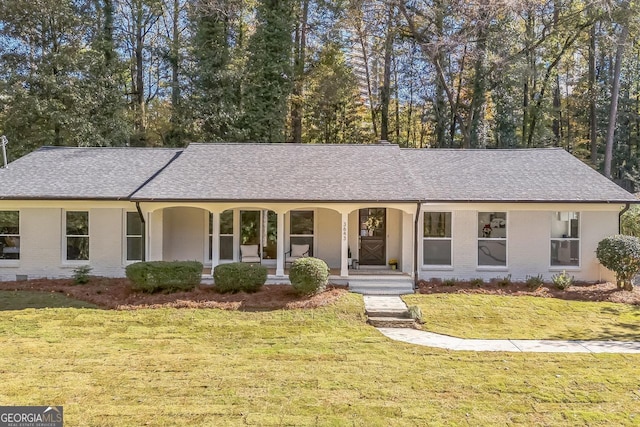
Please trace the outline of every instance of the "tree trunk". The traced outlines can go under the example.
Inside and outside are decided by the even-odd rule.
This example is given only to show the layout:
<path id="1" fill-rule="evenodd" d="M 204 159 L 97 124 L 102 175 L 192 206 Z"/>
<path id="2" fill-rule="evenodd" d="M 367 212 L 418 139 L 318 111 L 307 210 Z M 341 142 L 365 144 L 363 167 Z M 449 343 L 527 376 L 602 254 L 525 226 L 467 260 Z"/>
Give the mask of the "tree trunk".
<path id="1" fill-rule="evenodd" d="M 628 26 L 627 22 L 623 22 L 616 49 L 614 70 L 612 87 L 611 102 L 606 140 L 604 162 L 604 175 L 611 180 L 612 176 L 612 163 L 614 139 L 617 115 L 618 102 L 620 86 L 620 77 L 623 57 L 625 46 L 628 36 Z M 627 10 L 629 5 L 628 1 L 624 1 L 621 6 L 622 10 L 622 17 Z"/>
<path id="2" fill-rule="evenodd" d="M 306 38 L 309 4 L 309 0 L 302 0 L 301 10 L 301 14 L 296 27 L 295 36 L 294 79 L 291 101 L 291 138 L 294 143 L 302 143 L 302 132 L 303 108 L 304 76 L 306 61 Z"/>
<path id="3" fill-rule="evenodd" d="M 173 0 L 172 21 L 172 34 L 170 59 L 171 71 L 171 119 L 170 119 L 172 131 L 172 145 L 178 146 L 182 145 L 182 133 L 180 123 L 180 113 L 179 115 L 181 97 L 179 80 L 180 64 L 179 52 L 180 46 L 180 33 L 179 22 L 180 18 L 179 13 L 179 0 Z"/>
<path id="4" fill-rule="evenodd" d="M 146 135 L 145 137 L 146 129 L 145 94 L 144 89 L 145 85 L 143 75 L 143 42 L 142 29 L 139 24 L 136 30 L 135 61 L 135 79 L 136 83 L 135 98 L 135 119 L 138 143 L 141 145 L 145 145 Z"/>
<path id="5" fill-rule="evenodd" d="M 381 93 L 381 119 L 380 140 L 389 140 L 389 112 L 391 81 L 391 66 L 393 46 L 393 39 L 394 35 L 393 30 L 393 7 L 391 4 L 388 9 L 387 24 L 387 31 L 384 46 L 384 68 L 383 83 Z"/>
<path id="6" fill-rule="evenodd" d="M 588 57 L 589 68 L 588 73 L 588 86 L 589 108 L 589 129 L 590 151 L 590 158 L 592 166 L 596 167 L 598 159 L 597 156 L 598 152 L 597 137 L 597 114 L 596 103 L 597 97 L 595 84 L 596 82 L 596 23 L 590 28 L 590 35 Z"/>
<path id="7" fill-rule="evenodd" d="M 376 114 L 372 90 L 371 77 L 370 73 L 369 60 L 367 48 L 367 42 L 365 37 L 364 31 L 360 25 L 357 30 L 360 46 L 362 54 L 365 72 L 366 81 L 367 85 L 367 91 L 369 99 L 368 101 L 371 117 L 373 129 L 374 136 L 378 137 Z"/>
<path id="8" fill-rule="evenodd" d="M 555 84 L 553 92 L 553 112 L 552 129 L 554 136 L 554 144 L 555 148 L 560 146 L 561 138 L 562 130 L 561 132 L 562 122 L 561 102 L 560 89 L 560 82 L 559 77 L 557 74 L 556 77 Z"/>

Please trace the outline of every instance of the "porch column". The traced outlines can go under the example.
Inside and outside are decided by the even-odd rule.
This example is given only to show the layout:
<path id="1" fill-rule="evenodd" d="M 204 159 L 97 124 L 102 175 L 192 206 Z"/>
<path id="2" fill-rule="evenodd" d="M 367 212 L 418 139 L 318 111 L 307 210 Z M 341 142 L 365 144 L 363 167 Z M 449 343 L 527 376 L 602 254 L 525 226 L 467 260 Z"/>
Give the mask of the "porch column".
<path id="1" fill-rule="evenodd" d="M 348 212 L 342 212 L 341 215 L 342 219 L 341 224 L 341 265 L 340 276 L 347 277 L 348 275 Z"/>
<path id="2" fill-rule="evenodd" d="M 285 247 L 284 243 L 285 237 L 285 212 L 277 212 L 277 249 L 276 272 L 276 276 L 280 276 L 280 277 L 285 275 L 284 267 L 285 255 Z"/>
<path id="3" fill-rule="evenodd" d="M 146 255 L 145 259 L 148 261 L 159 261 L 163 260 L 163 230 L 164 228 L 163 209 L 159 209 L 149 213 L 147 217 L 147 229 L 146 227 L 147 236 Z"/>
<path id="4" fill-rule="evenodd" d="M 209 243 L 211 246 L 211 254 L 212 267 L 211 272 L 213 275 L 213 270 L 219 263 L 219 259 L 220 255 L 219 251 L 220 245 L 220 213 L 218 212 L 211 211 L 212 223 L 212 235 L 211 240 Z"/>

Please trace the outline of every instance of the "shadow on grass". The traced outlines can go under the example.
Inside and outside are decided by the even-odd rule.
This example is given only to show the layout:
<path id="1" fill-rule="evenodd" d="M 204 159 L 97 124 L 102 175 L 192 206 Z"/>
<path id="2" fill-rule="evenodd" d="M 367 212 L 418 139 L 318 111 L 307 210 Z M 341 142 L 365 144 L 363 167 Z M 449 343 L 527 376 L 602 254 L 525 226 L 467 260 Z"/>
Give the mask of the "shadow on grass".
<path id="1" fill-rule="evenodd" d="M 100 308 L 90 303 L 70 298 L 62 294 L 54 292 L 22 291 L 0 291 L 0 311 L 21 310 L 31 308 Z"/>

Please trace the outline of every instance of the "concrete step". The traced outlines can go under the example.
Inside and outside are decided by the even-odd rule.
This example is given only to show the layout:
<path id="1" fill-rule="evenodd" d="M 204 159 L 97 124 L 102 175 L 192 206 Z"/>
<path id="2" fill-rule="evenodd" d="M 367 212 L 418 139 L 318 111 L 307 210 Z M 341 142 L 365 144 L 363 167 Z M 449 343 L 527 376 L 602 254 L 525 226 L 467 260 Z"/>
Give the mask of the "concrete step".
<path id="1" fill-rule="evenodd" d="M 368 317 L 391 318 L 409 318 L 409 313 L 407 309 L 374 309 L 370 310 L 366 310 L 365 312 Z"/>
<path id="2" fill-rule="evenodd" d="M 349 291 L 355 293 L 366 295 L 398 295 L 413 294 L 414 292 L 413 287 L 401 286 L 396 286 L 392 287 L 388 286 L 385 287 L 381 286 L 376 286 L 372 287 L 366 286 L 357 286 L 349 285 Z"/>
<path id="3" fill-rule="evenodd" d="M 395 283 L 409 283 L 413 284 L 413 279 L 407 276 L 349 276 L 349 282 L 352 283 Z"/>
<path id="4" fill-rule="evenodd" d="M 416 326 L 414 320 L 410 318 L 402 317 L 369 317 L 367 322 L 375 327 L 398 328 L 413 328 Z"/>

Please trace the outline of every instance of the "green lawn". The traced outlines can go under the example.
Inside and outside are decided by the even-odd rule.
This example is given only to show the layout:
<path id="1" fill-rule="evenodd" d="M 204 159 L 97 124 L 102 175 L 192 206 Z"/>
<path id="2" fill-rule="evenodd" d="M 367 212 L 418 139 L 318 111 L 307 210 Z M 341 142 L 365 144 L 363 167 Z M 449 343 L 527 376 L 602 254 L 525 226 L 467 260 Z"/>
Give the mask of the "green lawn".
<path id="1" fill-rule="evenodd" d="M 464 338 L 503 339 L 566 339 L 640 341 L 640 306 L 601 302 L 588 302 L 568 301 L 551 298 L 520 296 L 466 295 L 454 294 L 430 294 L 428 295 L 410 295 L 403 297 L 407 305 L 417 305 L 421 308 L 425 324 L 423 329 L 433 332 Z"/>
<path id="2" fill-rule="evenodd" d="M 302 311 L 237 312 L 208 309 L 163 309 L 122 312 L 90 309 L 30 309 L 0 312 L 0 405 L 64 405 L 66 426 L 203 425 L 309 426 L 524 425 L 638 425 L 640 418 L 640 355 L 542 354 L 451 352 L 390 341 L 364 322 L 362 298 L 351 293 L 331 307 Z"/>
<path id="3" fill-rule="evenodd" d="M 0 291 L 0 311 L 9 310 L 18 310 L 28 308 L 97 308 L 93 304 L 69 298 L 59 293 L 50 292 L 22 291 Z"/>

